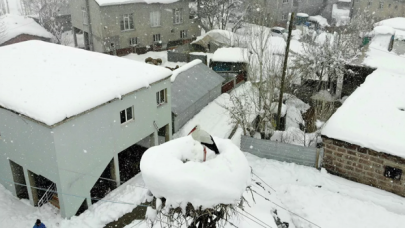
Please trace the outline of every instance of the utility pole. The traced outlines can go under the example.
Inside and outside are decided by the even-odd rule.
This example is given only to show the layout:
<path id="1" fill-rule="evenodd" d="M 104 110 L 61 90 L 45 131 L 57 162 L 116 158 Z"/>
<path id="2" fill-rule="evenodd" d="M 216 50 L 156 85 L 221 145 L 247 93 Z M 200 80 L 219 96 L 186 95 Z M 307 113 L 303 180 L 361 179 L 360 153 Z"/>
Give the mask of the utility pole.
<path id="1" fill-rule="evenodd" d="M 281 130 L 280 122 L 281 116 L 281 111 L 283 100 L 284 87 L 287 70 L 288 59 L 290 46 L 291 36 L 294 20 L 294 12 L 292 12 L 291 15 L 289 23 L 288 35 L 286 47 L 285 52 L 285 56 L 284 60 L 282 76 L 280 86 L 280 90 L 278 106 L 277 119 L 277 130 Z"/>

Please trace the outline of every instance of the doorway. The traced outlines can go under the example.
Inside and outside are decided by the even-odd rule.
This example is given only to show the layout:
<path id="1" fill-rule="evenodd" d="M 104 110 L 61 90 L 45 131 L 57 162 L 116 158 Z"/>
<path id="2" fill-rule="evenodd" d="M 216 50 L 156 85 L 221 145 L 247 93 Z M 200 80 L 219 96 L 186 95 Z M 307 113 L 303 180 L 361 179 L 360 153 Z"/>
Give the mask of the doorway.
<path id="1" fill-rule="evenodd" d="M 11 160 L 9 160 L 12 174 L 13 176 L 13 181 L 16 183 L 14 184 L 16 191 L 16 196 L 21 199 L 29 199 L 28 189 L 27 189 L 25 177 L 23 167 L 19 165 Z"/>

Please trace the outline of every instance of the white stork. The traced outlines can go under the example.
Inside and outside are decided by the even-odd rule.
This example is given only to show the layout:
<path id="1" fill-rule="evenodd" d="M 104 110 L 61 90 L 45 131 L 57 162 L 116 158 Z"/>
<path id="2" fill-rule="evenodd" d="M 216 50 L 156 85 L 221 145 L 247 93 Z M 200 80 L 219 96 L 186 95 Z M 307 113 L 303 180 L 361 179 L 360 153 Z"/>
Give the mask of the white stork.
<path id="1" fill-rule="evenodd" d="M 206 148 L 207 146 L 210 150 L 214 151 L 215 154 L 219 154 L 219 152 L 218 148 L 215 143 L 215 142 L 210 134 L 203 130 L 201 128 L 199 125 L 197 125 L 190 131 L 189 136 L 191 133 L 192 138 L 202 144 L 204 148 L 204 162 L 206 159 Z"/>

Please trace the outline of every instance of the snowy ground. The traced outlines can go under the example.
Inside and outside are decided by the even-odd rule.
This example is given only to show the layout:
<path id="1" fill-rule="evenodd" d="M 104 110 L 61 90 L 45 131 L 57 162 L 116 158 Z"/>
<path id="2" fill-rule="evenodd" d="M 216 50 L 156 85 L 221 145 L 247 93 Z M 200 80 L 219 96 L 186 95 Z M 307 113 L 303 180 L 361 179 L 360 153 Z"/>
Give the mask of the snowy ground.
<path id="1" fill-rule="evenodd" d="M 158 58 L 162 59 L 162 66 L 165 67 L 169 67 L 173 68 L 177 66 L 182 66 L 186 64 L 186 62 L 169 62 L 167 59 L 167 51 L 161 51 L 157 52 L 151 51 L 150 52 L 143 54 L 140 55 L 132 53 L 122 57 L 129 59 L 141 62 L 145 62 L 145 59 L 149 57 L 156 59 Z"/>
<path id="2" fill-rule="evenodd" d="M 62 45 L 74 47 L 74 40 L 73 33 L 70 29 L 69 31 L 67 31 L 62 34 L 62 38 L 61 41 Z M 84 35 L 82 34 L 76 34 L 78 46 L 80 48 L 84 48 Z"/>
<path id="3" fill-rule="evenodd" d="M 259 158 L 246 153 L 247 158 L 255 174 L 259 176 L 262 180 L 253 175 L 254 180 L 261 183 L 265 190 L 254 184 L 253 189 L 263 196 L 323 228 L 357 228 L 361 227 L 374 228 L 388 227 L 393 228 L 401 228 L 405 222 L 405 199 L 396 195 L 371 187 L 357 183 L 319 171 L 313 168 Z M 36 218 L 41 218 L 48 227 L 67 227 L 86 228 L 90 227 L 99 228 L 123 214 L 132 210 L 134 205 L 109 202 L 100 202 L 96 204 L 83 214 L 70 220 L 62 220 L 51 207 L 46 207 L 39 210 L 29 205 L 26 200 L 19 200 L 12 196 L 4 187 L 0 186 L 0 226 L 5 227 L 31 227 Z M 295 215 L 290 213 L 259 196 L 254 193 L 255 204 L 251 198 L 250 193 L 246 193 L 250 206 L 246 208 L 247 213 L 238 214 L 238 218 L 233 220 L 234 224 L 240 228 L 250 228 L 263 227 L 244 217 L 248 216 L 253 219 L 247 212 L 268 224 L 272 224 L 270 213 L 274 208 L 287 219 L 290 215 L 295 226 L 290 225 L 290 227 L 315 228 L 316 226 Z M 141 176 L 137 176 L 107 196 L 105 200 L 120 202 L 140 203 L 146 190 L 132 185 L 142 185 Z M 146 227 L 146 222 L 135 221 L 125 228 L 138 227 Z M 269 188 L 266 183 L 274 189 Z"/>

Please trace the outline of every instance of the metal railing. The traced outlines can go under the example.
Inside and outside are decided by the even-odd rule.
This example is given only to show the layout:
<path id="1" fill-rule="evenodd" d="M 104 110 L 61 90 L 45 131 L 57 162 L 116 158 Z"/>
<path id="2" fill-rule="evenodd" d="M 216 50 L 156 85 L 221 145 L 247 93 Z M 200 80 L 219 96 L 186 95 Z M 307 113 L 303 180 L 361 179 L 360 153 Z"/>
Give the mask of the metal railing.
<path id="1" fill-rule="evenodd" d="M 51 198 L 52 200 L 52 198 L 56 191 L 56 184 L 53 183 L 53 184 L 49 186 L 47 190 L 42 197 L 38 202 L 38 207 L 40 207 L 47 203 Z"/>

